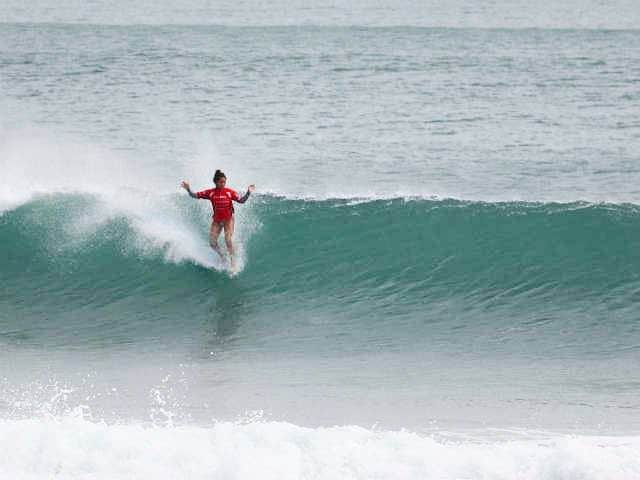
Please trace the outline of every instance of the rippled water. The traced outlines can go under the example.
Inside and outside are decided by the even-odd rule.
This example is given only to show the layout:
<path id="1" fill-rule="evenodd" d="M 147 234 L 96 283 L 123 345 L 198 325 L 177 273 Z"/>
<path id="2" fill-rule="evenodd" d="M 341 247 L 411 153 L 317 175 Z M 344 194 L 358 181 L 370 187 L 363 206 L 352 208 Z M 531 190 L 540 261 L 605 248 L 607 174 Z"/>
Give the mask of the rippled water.
<path id="1" fill-rule="evenodd" d="M 53 10 L 45 1 L 26 7 L 5 3 L 0 31 L 0 365 L 0 442 L 11 455 L 0 462 L 0 471 L 15 477 L 122 478 L 143 474 L 163 478 L 367 478 L 390 475 L 411 478 L 618 478 L 637 474 L 640 335 L 638 324 L 640 92 L 638 9 L 632 4 L 575 2 L 545 10 L 519 3 L 379 4 L 350 3 L 333 7 L 267 4 L 86 5 L 69 3 Z M 207 246 L 210 206 L 190 199 L 179 188 L 180 179 L 205 189 L 215 168 L 225 170 L 234 189 L 256 182 L 259 192 L 237 210 L 237 239 L 242 271 L 233 279 Z M 142 443 L 135 464 L 120 452 Z M 157 462 L 168 450 L 177 461 Z"/>

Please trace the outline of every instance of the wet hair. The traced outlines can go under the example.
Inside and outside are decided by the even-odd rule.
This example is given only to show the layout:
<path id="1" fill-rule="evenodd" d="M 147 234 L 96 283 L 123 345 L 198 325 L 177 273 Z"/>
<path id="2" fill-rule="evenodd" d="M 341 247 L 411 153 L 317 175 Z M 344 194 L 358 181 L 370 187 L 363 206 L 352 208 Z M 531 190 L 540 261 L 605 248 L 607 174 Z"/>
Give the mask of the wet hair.
<path id="1" fill-rule="evenodd" d="M 216 183 L 222 178 L 225 178 L 226 180 L 226 176 L 220 169 L 216 170 L 213 178 L 213 182 Z"/>

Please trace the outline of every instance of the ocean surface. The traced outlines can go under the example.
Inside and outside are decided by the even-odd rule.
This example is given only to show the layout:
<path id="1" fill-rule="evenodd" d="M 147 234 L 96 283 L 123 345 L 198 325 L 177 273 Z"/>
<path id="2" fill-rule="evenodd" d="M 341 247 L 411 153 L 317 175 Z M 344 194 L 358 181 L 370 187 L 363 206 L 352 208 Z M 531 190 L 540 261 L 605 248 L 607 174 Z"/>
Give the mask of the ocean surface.
<path id="1" fill-rule="evenodd" d="M 0 5 L 0 479 L 333 479 L 640 480 L 640 7 L 634 2 L 570 1 L 544 9 L 521 0 L 432 2 L 236 2 L 30 2 L 7 1 Z M 235 211 L 240 273 L 233 277 L 208 246 L 211 206 L 189 198 L 179 185 L 185 179 L 197 190 L 209 188 L 216 168 L 226 172 L 229 186 L 240 191 L 255 182 L 257 193 Z"/>

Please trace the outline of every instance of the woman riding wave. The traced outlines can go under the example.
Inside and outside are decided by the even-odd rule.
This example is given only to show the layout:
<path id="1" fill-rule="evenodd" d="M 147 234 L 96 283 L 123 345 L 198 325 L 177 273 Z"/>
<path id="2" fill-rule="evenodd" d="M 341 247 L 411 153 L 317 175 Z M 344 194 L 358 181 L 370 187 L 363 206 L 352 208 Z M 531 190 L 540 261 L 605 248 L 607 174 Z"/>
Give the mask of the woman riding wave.
<path id="1" fill-rule="evenodd" d="M 192 198 L 210 200 L 213 208 L 213 218 L 210 231 L 210 246 L 219 254 L 223 261 L 225 258 L 218 244 L 217 240 L 222 229 L 224 229 L 225 237 L 225 241 L 230 258 L 231 267 L 232 271 L 236 271 L 235 253 L 233 248 L 234 214 L 233 202 L 241 203 L 245 203 L 255 188 L 255 185 L 250 185 L 244 195 L 241 198 L 236 191 L 226 187 L 226 175 L 220 170 L 216 170 L 213 179 L 216 188 L 200 191 L 195 193 L 191 191 L 189 183 L 184 181 L 180 184 L 184 188 Z"/>

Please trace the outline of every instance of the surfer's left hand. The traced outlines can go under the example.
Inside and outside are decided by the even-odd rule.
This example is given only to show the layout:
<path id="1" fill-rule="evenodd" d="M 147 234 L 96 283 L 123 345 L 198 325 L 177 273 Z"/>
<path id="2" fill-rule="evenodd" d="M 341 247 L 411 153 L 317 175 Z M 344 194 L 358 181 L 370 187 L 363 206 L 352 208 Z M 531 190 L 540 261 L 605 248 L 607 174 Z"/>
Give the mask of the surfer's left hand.
<path id="1" fill-rule="evenodd" d="M 247 189 L 249 191 L 247 192 L 253 193 L 254 189 L 255 191 L 255 186 L 256 185 L 253 184 L 249 185 Z"/>

